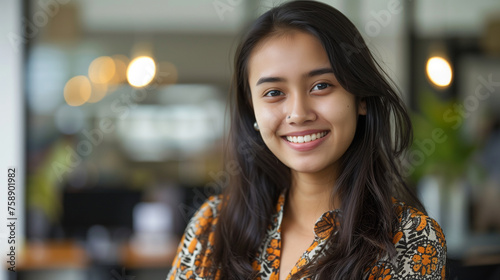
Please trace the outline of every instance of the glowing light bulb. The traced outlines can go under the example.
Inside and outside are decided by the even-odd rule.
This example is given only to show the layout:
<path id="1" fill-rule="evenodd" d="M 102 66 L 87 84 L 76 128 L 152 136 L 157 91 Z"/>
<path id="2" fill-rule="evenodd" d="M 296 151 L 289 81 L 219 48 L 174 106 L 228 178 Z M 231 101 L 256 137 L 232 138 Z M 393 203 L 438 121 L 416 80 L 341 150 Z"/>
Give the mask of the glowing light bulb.
<path id="1" fill-rule="evenodd" d="M 452 70 L 450 65 L 448 61 L 441 57 L 432 57 L 428 60 L 426 68 L 427 74 L 431 82 L 440 87 L 445 87 L 451 84 L 452 78 Z"/>
<path id="2" fill-rule="evenodd" d="M 156 66 L 154 60 L 150 57 L 145 56 L 141 56 L 136 58 L 132 60 L 128 67 L 127 72 L 127 79 L 130 84 L 135 87 L 143 87 L 147 85 L 152 81 L 155 76 L 156 72 Z"/>

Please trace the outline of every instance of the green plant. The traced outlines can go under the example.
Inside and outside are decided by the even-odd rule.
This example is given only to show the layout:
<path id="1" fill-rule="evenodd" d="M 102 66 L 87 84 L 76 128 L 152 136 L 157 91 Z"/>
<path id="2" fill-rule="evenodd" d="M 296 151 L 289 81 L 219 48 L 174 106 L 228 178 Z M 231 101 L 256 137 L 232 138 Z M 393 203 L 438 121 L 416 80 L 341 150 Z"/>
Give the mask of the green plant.
<path id="1" fill-rule="evenodd" d="M 437 174 L 442 176 L 447 180 L 451 180 L 464 175 L 469 165 L 471 155 L 474 151 L 475 147 L 463 134 L 463 119 L 459 122 L 453 122 L 445 116 L 446 112 L 455 112 L 459 103 L 455 100 L 448 100 L 444 101 L 439 98 L 435 92 L 425 91 L 419 95 L 418 102 L 420 112 L 412 112 L 411 116 L 414 128 L 414 141 L 409 154 L 413 151 L 421 149 L 415 142 L 425 139 L 431 139 L 431 134 L 436 128 L 441 129 L 444 133 L 445 141 L 441 143 L 434 142 L 435 148 L 431 153 L 426 154 L 422 164 L 414 165 L 414 169 L 410 176 L 410 180 L 415 183 L 419 181 L 422 177 L 428 174 Z M 457 113 L 454 118 L 465 117 Z"/>

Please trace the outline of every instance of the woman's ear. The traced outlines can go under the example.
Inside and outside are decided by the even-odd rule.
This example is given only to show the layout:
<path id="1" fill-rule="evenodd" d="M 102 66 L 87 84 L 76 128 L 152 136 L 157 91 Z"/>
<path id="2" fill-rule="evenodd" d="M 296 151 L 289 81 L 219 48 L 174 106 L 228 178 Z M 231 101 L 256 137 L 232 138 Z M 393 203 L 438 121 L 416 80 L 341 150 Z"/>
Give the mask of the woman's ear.
<path id="1" fill-rule="evenodd" d="M 358 104 L 358 114 L 361 115 L 366 115 L 367 113 L 366 106 L 366 102 L 363 98 Z"/>

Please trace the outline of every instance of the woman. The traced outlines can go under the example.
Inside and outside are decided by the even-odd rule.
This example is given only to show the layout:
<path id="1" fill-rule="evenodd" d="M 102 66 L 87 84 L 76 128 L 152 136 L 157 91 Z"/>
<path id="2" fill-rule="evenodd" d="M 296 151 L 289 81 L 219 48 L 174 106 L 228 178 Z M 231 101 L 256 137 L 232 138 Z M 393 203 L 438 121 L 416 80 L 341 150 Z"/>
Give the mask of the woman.
<path id="1" fill-rule="evenodd" d="M 312 1 L 293 1 L 271 9 L 256 20 L 243 39 L 236 52 L 234 82 L 235 90 L 231 105 L 230 151 L 237 168 L 222 195 L 210 197 L 191 220 L 182 239 L 168 279 L 443 279 L 445 273 L 446 243 L 439 225 L 425 214 L 421 205 L 405 184 L 398 170 L 397 158 L 409 145 L 412 137 L 411 124 L 403 103 L 385 78 L 355 27 L 343 14 L 328 5 Z"/>

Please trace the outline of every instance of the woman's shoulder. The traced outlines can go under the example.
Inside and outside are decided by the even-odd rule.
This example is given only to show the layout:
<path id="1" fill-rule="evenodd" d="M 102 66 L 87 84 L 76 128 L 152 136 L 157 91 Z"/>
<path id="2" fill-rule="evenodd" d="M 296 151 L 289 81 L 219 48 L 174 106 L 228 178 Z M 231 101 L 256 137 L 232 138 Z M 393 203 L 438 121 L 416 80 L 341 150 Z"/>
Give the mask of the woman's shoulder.
<path id="1" fill-rule="evenodd" d="M 200 206 L 193 216 L 188 224 L 187 229 L 194 229 L 194 234 L 198 236 L 205 233 L 208 233 L 214 229 L 212 228 L 216 225 L 221 207 L 223 195 L 214 195 L 207 198 L 204 203 Z"/>
<path id="2" fill-rule="evenodd" d="M 192 217 L 189 222 L 177 250 L 176 257 L 173 261 L 172 268 L 166 279 L 179 279 L 204 278 L 209 275 L 212 264 L 214 238 L 214 234 L 221 206 L 222 198 L 222 194 L 208 197 Z"/>
<path id="3" fill-rule="evenodd" d="M 206 211 L 213 211 L 214 214 L 217 214 L 220 209 L 221 203 L 223 199 L 223 194 L 218 194 L 220 195 L 215 195 L 209 196 L 199 208 L 197 212 L 194 216 L 195 216 L 201 212 Z"/>
<path id="4" fill-rule="evenodd" d="M 396 256 L 393 258 L 384 258 L 373 268 L 371 276 L 377 273 L 384 275 L 398 276 L 398 279 L 408 277 L 412 279 L 444 279 L 445 274 L 446 254 L 446 241 L 442 230 L 439 224 L 425 213 L 400 201 L 393 200 L 398 222 L 393 237 L 393 241 L 396 251 Z"/>
<path id="5" fill-rule="evenodd" d="M 443 247 L 446 247 L 445 238 L 442 229 L 436 220 L 431 217 L 427 214 L 419 210 L 400 201 L 393 200 L 398 222 L 394 239 L 394 243 L 395 245 L 402 235 L 408 235 L 413 237 L 418 240 L 423 239 L 430 239 L 438 241 Z"/>

